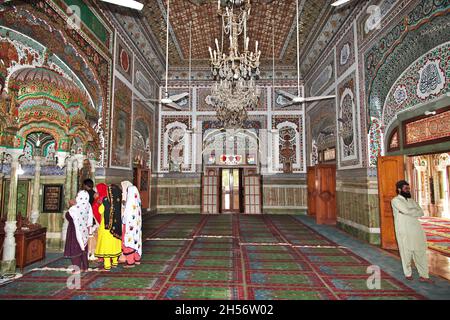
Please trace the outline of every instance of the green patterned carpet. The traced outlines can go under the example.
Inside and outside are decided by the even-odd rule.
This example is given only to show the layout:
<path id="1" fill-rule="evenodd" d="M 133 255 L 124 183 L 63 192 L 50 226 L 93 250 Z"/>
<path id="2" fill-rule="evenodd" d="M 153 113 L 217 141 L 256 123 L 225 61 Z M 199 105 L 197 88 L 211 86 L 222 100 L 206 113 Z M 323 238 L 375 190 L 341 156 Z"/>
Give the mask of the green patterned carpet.
<path id="1" fill-rule="evenodd" d="M 230 300 L 243 299 L 269 300 L 274 299 L 330 299 L 334 300 L 361 299 L 425 299 L 381 269 L 380 289 L 369 289 L 367 283 L 369 262 L 322 236 L 291 216 L 265 216 L 225 215 L 216 216 L 194 215 L 157 215 L 147 219 L 144 224 L 144 243 L 142 264 L 132 269 L 124 269 L 121 265 L 110 272 L 98 271 L 96 263 L 91 265 L 94 270 L 81 275 L 78 288 L 68 287 L 67 283 L 70 276 L 64 269 L 70 265 L 70 260 L 60 258 L 47 264 L 44 268 L 35 269 L 19 279 L 0 287 L 0 299 L 66 299 L 83 300 L 106 299 L 208 299 Z"/>

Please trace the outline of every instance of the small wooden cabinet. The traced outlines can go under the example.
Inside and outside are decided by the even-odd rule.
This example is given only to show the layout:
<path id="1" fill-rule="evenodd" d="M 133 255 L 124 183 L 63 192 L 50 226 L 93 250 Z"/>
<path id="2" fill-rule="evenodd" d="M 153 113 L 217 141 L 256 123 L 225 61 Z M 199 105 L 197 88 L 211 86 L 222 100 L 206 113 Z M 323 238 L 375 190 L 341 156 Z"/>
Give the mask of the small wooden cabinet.
<path id="1" fill-rule="evenodd" d="M 15 232 L 16 248 L 16 266 L 21 269 L 35 262 L 45 259 L 46 253 L 46 228 L 41 227 L 28 230 L 20 229 Z M 0 230 L 0 242 L 3 247 L 4 236 L 5 238 L 4 230 Z"/>

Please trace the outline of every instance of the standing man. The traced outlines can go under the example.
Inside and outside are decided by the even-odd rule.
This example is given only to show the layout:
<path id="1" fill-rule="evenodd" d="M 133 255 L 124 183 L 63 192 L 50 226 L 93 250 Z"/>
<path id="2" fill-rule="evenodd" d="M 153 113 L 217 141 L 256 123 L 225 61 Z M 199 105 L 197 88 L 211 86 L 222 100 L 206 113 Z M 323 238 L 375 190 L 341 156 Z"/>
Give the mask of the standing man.
<path id="1" fill-rule="evenodd" d="M 393 209 L 395 229 L 396 236 L 404 273 L 407 280 L 413 280 L 412 273 L 411 260 L 413 260 L 420 276 L 419 281 L 424 282 L 433 283 L 429 278 L 428 264 L 426 251 L 427 249 L 426 237 L 418 218 L 423 216 L 423 211 L 419 205 L 411 198 L 410 187 L 407 181 L 401 180 L 396 183 L 396 190 L 398 195 L 392 199 L 391 204 Z"/>

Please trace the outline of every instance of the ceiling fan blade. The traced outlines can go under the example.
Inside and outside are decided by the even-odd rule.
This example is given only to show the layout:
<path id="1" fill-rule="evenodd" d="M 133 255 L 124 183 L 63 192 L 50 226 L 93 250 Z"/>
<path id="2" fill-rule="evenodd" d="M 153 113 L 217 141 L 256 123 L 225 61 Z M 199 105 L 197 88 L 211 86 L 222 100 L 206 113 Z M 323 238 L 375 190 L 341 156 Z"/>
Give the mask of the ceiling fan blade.
<path id="1" fill-rule="evenodd" d="M 336 97 L 335 95 L 331 95 L 327 96 L 322 96 L 312 97 L 308 97 L 303 99 L 304 102 L 310 102 L 317 101 L 321 100 L 332 99 Z"/>
<path id="2" fill-rule="evenodd" d="M 100 1 L 106 2 L 117 5 L 141 11 L 143 8 L 144 6 L 145 5 L 141 3 L 133 0 L 102 0 Z"/>
<path id="3" fill-rule="evenodd" d="M 351 1 L 352 0 L 339 0 L 334 2 L 330 5 L 335 7 L 343 5 Z"/>
<path id="4" fill-rule="evenodd" d="M 185 92 L 180 94 L 174 95 L 169 97 L 171 100 L 176 102 L 185 98 L 189 96 L 189 93 L 187 92 Z"/>
<path id="5" fill-rule="evenodd" d="M 183 109 L 180 106 L 173 102 L 171 103 L 161 103 L 165 106 L 178 111 L 180 111 Z"/>
<path id="6" fill-rule="evenodd" d="M 286 108 L 297 104 L 299 104 L 295 102 L 291 102 L 287 104 L 281 106 L 281 108 Z"/>
<path id="7" fill-rule="evenodd" d="M 134 98 L 135 101 L 144 102 L 153 102 L 158 103 L 161 101 L 157 99 L 144 99 Z"/>
<path id="8" fill-rule="evenodd" d="M 278 94 L 279 94 L 291 100 L 295 98 L 295 95 L 290 93 L 283 90 L 276 90 Z"/>

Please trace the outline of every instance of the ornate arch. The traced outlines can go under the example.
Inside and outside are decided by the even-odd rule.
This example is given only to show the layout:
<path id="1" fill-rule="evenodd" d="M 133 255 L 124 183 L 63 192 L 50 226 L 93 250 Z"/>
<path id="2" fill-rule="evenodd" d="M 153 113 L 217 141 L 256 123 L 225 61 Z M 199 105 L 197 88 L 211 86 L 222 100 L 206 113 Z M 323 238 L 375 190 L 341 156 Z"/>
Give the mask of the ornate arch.
<path id="1" fill-rule="evenodd" d="M 408 16 L 390 29 L 385 36 L 378 40 L 365 54 L 364 58 L 365 62 L 366 94 L 368 106 L 368 122 L 372 116 L 380 119 L 383 112 L 384 105 L 389 92 L 395 82 L 410 65 L 425 53 L 447 41 L 450 37 L 450 28 L 442 28 L 441 25 L 447 25 L 449 10 L 445 1 L 432 1 L 422 0 L 417 5 L 408 15 Z"/>
<path id="2" fill-rule="evenodd" d="M 60 127 L 54 124 L 48 123 L 44 123 L 34 122 L 29 124 L 22 126 L 17 133 L 15 142 L 14 147 L 17 148 L 24 148 L 26 139 L 29 135 L 35 132 L 41 132 L 46 133 L 52 136 L 55 140 L 55 149 L 61 151 L 68 151 L 68 137 L 66 132 Z"/>

